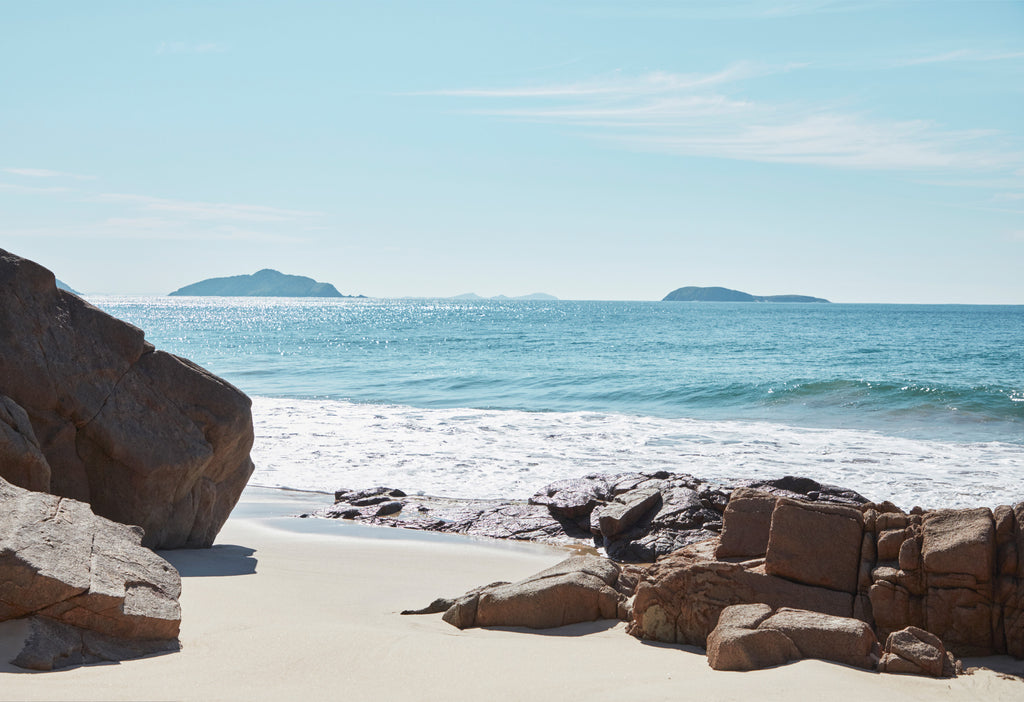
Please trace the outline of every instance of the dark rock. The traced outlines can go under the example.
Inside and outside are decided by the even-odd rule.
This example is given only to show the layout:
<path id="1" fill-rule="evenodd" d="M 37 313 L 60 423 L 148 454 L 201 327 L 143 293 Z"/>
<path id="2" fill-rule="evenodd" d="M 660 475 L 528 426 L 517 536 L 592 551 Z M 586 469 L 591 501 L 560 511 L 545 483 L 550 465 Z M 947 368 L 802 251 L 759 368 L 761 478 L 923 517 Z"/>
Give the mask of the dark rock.
<path id="1" fill-rule="evenodd" d="M 23 408 L 8 397 L 0 395 L 0 467 L 0 472 L 10 483 L 29 490 L 46 491 L 50 484 L 50 468 L 42 452 L 27 414 Z"/>
<path id="2" fill-rule="evenodd" d="M 253 468 L 249 453 L 253 438 L 249 399 L 237 389 L 186 360 L 156 350 L 143 339 L 143 332 L 102 312 L 71 293 L 56 289 L 52 273 L 32 262 L 0 250 L 0 392 L 24 409 L 51 474 L 45 487 L 39 470 L 32 484 L 54 494 L 90 503 L 96 513 L 122 523 L 140 525 L 145 531 L 144 545 L 163 548 L 209 546 L 233 507 Z M 25 470 L 6 461 L 0 464 L 0 474 L 18 480 Z"/>
<path id="3" fill-rule="evenodd" d="M 612 539 L 631 527 L 644 515 L 652 509 L 660 507 L 662 500 L 661 492 L 656 488 L 631 491 L 618 496 L 611 502 L 597 509 L 598 532 L 606 538 Z"/>
<path id="4" fill-rule="evenodd" d="M 180 650 L 180 643 L 175 639 L 125 639 L 108 636 L 43 617 L 29 617 L 29 631 L 21 651 L 11 662 L 21 668 L 44 671 L 91 663 L 128 660 L 158 653 L 174 652 Z"/>
<path id="5" fill-rule="evenodd" d="M 704 482 L 689 474 L 660 471 L 639 473 L 593 474 L 577 479 L 557 481 L 539 491 L 526 503 L 490 500 L 463 500 L 428 496 L 409 497 L 394 488 L 378 487 L 365 490 L 337 490 L 335 504 L 318 512 L 316 516 L 351 519 L 372 524 L 503 539 L 528 540 L 603 548 L 608 557 L 621 562 L 650 563 L 659 557 L 716 535 L 722 530 L 722 518 L 734 486 Z M 776 481 L 762 481 L 770 501 L 779 496 L 803 495 L 798 490 L 810 492 L 821 502 L 859 504 L 865 500 L 854 492 L 790 476 Z M 383 514 L 377 505 L 387 504 Z"/>

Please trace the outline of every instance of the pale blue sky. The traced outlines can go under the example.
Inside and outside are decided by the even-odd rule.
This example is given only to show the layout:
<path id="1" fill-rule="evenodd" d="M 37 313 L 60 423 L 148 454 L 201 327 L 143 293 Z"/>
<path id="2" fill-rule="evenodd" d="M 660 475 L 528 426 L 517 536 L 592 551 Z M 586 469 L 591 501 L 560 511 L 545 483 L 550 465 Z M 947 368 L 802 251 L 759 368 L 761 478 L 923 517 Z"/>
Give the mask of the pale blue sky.
<path id="1" fill-rule="evenodd" d="M 378 296 L 547 293 L 574 299 L 658 299 L 682 285 L 724 285 L 757 294 L 804 293 L 846 302 L 1024 303 L 1024 2 L 889 2 L 858 0 L 701 2 L 641 0 L 286 2 L 15 2 L 0 0 L 0 247 L 37 260 L 84 293 L 162 294 L 202 278 L 253 272 L 266 266 L 331 282 L 343 291 Z"/>

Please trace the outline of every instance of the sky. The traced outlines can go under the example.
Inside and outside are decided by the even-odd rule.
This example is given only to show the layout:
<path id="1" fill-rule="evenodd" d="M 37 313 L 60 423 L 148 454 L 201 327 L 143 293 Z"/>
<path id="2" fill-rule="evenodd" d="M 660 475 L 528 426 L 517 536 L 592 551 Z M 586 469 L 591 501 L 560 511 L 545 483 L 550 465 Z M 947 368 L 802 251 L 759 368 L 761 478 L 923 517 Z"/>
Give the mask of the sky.
<path id="1" fill-rule="evenodd" d="M 0 248 L 33 259 L 84 294 L 163 294 L 198 280 L 271 268 L 332 283 L 345 293 L 382 297 L 549 293 L 565 299 L 658 300 L 677 287 L 719 285 L 757 294 L 807 294 L 842 302 L 1024 304 L 1024 1 L 719 0 L 313 1 L 0 1 Z"/>

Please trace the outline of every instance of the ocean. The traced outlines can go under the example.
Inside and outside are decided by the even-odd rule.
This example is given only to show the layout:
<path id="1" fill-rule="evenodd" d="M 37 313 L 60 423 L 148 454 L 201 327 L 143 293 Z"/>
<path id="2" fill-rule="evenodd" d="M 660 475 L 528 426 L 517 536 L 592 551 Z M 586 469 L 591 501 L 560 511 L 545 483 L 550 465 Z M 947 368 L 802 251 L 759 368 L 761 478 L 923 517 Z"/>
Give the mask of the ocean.
<path id="1" fill-rule="evenodd" d="M 989 506 L 1024 501 L 1024 306 L 958 306 L 756 303 L 137 297 L 89 296 L 90 303 L 140 327 L 157 347 L 190 358 L 252 396 L 255 432 L 253 485 L 327 491 L 385 485 L 415 493 L 485 498 L 526 498 L 550 481 L 597 472 L 664 470 L 686 472 L 714 480 L 801 475 L 855 489 L 873 500 L 890 499 L 902 507 Z"/>

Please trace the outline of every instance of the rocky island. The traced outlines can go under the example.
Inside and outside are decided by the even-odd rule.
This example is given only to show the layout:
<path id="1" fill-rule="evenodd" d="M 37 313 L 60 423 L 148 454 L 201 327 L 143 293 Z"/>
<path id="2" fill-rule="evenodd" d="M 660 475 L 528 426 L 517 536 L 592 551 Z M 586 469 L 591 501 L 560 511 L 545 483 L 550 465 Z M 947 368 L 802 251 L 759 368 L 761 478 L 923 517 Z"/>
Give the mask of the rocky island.
<path id="1" fill-rule="evenodd" d="M 331 283 L 318 282 L 309 277 L 285 274 L 272 269 L 264 269 L 250 275 L 242 275 L 207 279 L 181 288 L 170 293 L 169 296 L 225 296 L 258 297 L 327 297 L 336 298 L 365 296 L 342 295 Z"/>
<path id="2" fill-rule="evenodd" d="M 676 289 L 664 297 L 662 301 L 734 302 L 786 302 L 809 303 L 829 303 L 827 299 L 809 296 L 788 294 L 784 295 L 759 296 L 722 287 L 705 287 L 687 286 Z"/>

